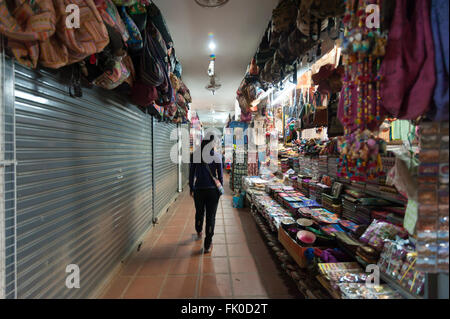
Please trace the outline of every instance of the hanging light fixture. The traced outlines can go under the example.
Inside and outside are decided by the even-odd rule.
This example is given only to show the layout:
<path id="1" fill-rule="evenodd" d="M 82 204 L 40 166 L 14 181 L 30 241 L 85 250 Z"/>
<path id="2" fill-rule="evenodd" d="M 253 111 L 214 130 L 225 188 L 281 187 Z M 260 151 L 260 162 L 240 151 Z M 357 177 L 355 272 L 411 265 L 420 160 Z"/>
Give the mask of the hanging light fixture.
<path id="1" fill-rule="evenodd" d="M 210 8 L 215 7 L 220 7 L 224 5 L 230 1 L 228 0 L 195 0 L 195 1 L 199 6 L 204 7 Z"/>

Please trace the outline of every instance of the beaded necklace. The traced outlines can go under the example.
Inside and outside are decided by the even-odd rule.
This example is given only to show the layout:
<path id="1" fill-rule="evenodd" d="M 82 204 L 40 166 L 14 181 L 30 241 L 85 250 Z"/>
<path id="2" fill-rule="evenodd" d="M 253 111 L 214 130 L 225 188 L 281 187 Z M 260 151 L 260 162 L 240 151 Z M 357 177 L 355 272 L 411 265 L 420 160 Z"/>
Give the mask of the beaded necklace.
<path id="1" fill-rule="evenodd" d="M 381 59 L 384 55 L 384 48 L 386 41 L 386 35 L 379 30 L 370 30 L 365 23 L 367 18 L 366 9 L 368 5 L 375 4 L 381 7 L 381 0 L 345 0 L 346 11 L 343 20 L 345 28 L 341 38 L 345 67 L 345 74 L 344 79 L 345 89 L 343 93 L 344 105 L 344 137 L 340 139 L 340 145 L 341 153 L 339 175 L 358 181 L 377 178 L 381 174 L 379 148 L 379 144 L 367 128 L 376 128 L 381 119 L 380 110 L 380 84 L 381 80 L 380 71 Z M 352 121 L 353 117 L 356 125 L 356 131 L 351 134 Z M 352 95 L 356 93 L 355 101 Z M 356 109 L 356 114 L 351 113 Z"/>

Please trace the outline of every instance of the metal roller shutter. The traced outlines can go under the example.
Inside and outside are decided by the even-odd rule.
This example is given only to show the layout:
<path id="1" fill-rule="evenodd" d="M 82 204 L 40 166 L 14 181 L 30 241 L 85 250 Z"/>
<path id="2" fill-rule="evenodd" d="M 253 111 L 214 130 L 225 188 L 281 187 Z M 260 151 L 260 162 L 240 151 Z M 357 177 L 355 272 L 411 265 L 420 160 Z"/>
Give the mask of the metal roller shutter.
<path id="1" fill-rule="evenodd" d="M 154 216 L 157 217 L 161 215 L 171 202 L 174 197 L 177 193 L 178 185 L 178 174 L 177 151 L 176 145 L 178 136 L 177 131 L 177 125 L 172 123 L 160 122 L 154 120 L 153 131 L 153 149 L 154 155 L 153 159 L 154 163 Z M 172 161 L 170 154 L 173 147 L 175 154 L 174 161 Z"/>
<path id="2" fill-rule="evenodd" d="M 38 73 L 16 65 L 15 78 L 15 91 L 17 179 L 17 298 L 88 298 L 103 282 L 124 257 L 133 249 L 137 241 L 152 224 L 152 119 L 112 93 L 101 90 L 84 90 L 82 98 L 72 99 L 67 93 L 67 87 L 59 84 L 56 78 L 45 72 Z M 79 289 L 69 289 L 65 286 L 66 268 L 70 264 L 79 265 L 81 282 Z"/>

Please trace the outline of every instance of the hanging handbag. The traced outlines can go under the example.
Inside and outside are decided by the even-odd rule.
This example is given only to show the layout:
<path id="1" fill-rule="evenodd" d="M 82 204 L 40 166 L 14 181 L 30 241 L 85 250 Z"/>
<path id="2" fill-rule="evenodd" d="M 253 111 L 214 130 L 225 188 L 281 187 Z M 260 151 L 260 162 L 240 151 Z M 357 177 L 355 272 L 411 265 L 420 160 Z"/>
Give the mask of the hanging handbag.
<path id="1" fill-rule="evenodd" d="M 415 120 L 426 112 L 431 104 L 436 81 L 436 75 L 434 59 L 434 47 L 430 21 L 430 1 L 426 0 L 409 1 L 405 0 L 397 0 L 394 17 L 391 26 L 385 56 L 380 69 L 381 79 L 381 104 L 384 109 L 395 118 Z"/>
<path id="2" fill-rule="evenodd" d="M 156 87 L 160 86 L 164 81 L 164 73 L 163 68 L 164 66 L 159 63 L 156 57 L 156 52 L 153 48 L 152 39 L 146 30 L 144 33 L 144 48 L 142 53 L 140 57 L 139 66 L 139 76 L 141 80 L 144 84 L 150 85 Z"/>
<path id="3" fill-rule="evenodd" d="M 105 89 L 110 90 L 117 88 L 121 84 L 130 76 L 130 72 L 120 58 L 115 61 L 114 67 L 110 70 L 105 71 L 102 75 L 94 80 L 93 84 L 97 86 Z"/>
<path id="4" fill-rule="evenodd" d="M 95 4 L 105 24 L 106 24 L 116 29 L 122 37 L 124 44 L 128 41 L 130 37 L 127 29 L 117 9 L 112 0 L 95 0 Z"/>
<path id="5" fill-rule="evenodd" d="M 223 187 L 220 181 L 215 177 L 213 175 L 210 169 L 209 164 L 207 164 L 205 165 L 208 172 L 214 183 L 219 194 L 219 197 L 223 195 L 225 192 Z"/>
<path id="6" fill-rule="evenodd" d="M 56 33 L 59 41 L 66 46 L 69 54 L 68 64 L 70 64 L 81 61 L 87 57 L 103 50 L 109 44 L 109 37 L 107 29 L 98 10 L 93 0 L 52 0 L 55 6 L 55 10 L 57 14 Z M 77 5 L 80 13 L 80 24 L 79 28 L 69 28 L 66 23 L 71 13 L 66 11 L 67 5 Z"/>
<path id="7" fill-rule="evenodd" d="M 150 2 L 152 3 L 148 6 L 147 11 L 148 18 L 154 25 L 157 29 L 168 46 L 172 46 L 173 42 L 172 38 L 168 29 L 167 24 L 159 8 L 152 2 Z"/>
<path id="8" fill-rule="evenodd" d="M 272 28 L 275 33 L 280 33 L 289 32 L 294 27 L 297 16 L 297 7 L 293 0 L 282 0 L 278 5 L 273 11 L 272 18 Z"/>
<path id="9" fill-rule="evenodd" d="M 11 8 L 11 13 L 5 0 L 0 0 L 0 33 L 6 36 L 8 40 L 7 46 L 19 63 L 27 67 L 36 68 L 39 61 L 44 66 L 52 68 L 60 68 L 68 63 L 68 53 L 67 48 L 59 43 L 55 36 L 57 18 L 53 2 L 49 0 L 37 0 L 31 3 L 25 0 L 17 1 Z"/>
<path id="10" fill-rule="evenodd" d="M 126 8 L 126 7 L 122 6 L 119 10 L 120 15 L 128 31 L 130 37 L 129 38 L 127 42 L 128 47 L 132 51 L 140 51 L 143 47 L 144 46 L 143 39 L 142 35 L 139 29 L 136 25 L 132 18 L 128 15 Z"/>
<path id="11" fill-rule="evenodd" d="M 152 104 L 158 98 L 158 94 L 156 88 L 153 86 L 148 85 L 144 83 L 139 80 L 137 80 L 134 84 L 131 91 L 131 99 L 134 104 L 144 107 L 146 107 Z"/>
<path id="12" fill-rule="evenodd" d="M 135 4 L 127 7 L 127 11 L 129 15 L 133 20 L 141 33 L 145 30 L 147 22 L 147 10 L 145 6 L 140 3 Z"/>

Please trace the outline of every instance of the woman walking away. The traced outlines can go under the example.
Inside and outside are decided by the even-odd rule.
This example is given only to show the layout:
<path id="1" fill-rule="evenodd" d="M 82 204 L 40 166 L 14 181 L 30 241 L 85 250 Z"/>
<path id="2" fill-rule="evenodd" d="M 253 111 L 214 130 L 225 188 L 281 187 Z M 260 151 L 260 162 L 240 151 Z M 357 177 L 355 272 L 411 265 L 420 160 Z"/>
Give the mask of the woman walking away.
<path id="1" fill-rule="evenodd" d="M 206 211 L 206 222 L 204 246 L 204 253 L 209 253 L 212 249 L 212 239 L 214 234 L 215 220 L 220 194 L 214 181 L 212 176 L 218 179 L 223 186 L 223 171 L 220 154 L 216 154 L 212 148 L 213 137 L 209 140 L 203 140 L 200 147 L 201 155 L 197 153 L 190 165 L 189 183 L 191 195 L 194 199 L 196 211 L 195 223 L 195 227 L 199 240 L 202 237 L 203 223 Z M 202 151 L 211 148 L 210 157 Z"/>

